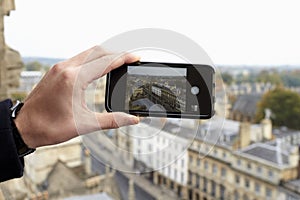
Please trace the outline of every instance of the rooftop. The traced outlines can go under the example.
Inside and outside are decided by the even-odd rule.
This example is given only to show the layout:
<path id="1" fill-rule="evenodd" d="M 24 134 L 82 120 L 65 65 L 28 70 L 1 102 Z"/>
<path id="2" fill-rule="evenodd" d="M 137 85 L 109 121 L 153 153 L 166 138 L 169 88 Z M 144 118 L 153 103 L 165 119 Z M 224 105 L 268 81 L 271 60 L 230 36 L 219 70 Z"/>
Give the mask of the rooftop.
<path id="1" fill-rule="evenodd" d="M 299 130 L 295 130 L 289 129 L 286 127 L 281 127 L 279 128 L 273 129 L 273 133 L 276 137 L 277 138 L 281 138 L 294 135 L 300 135 L 300 131 Z"/>
<path id="2" fill-rule="evenodd" d="M 256 157 L 266 161 L 273 162 L 271 163 L 276 164 L 280 166 L 289 164 L 289 159 L 288 154 L 286 151 L 282 151 L 282 149 L 278 146 L 273 146 L 268 144 L 262 143 L 255 143 L 251 145 L 240 151 L 241 152 L 244 154 Z"/>
<path id="3" fill-rule="evenodd" d="M 174 134 L 180 137 L 188 139 L 193 139 L 195 138 L 203 141 L 209 143 L 218 144 L 224 146 L 231 147 L 234 142 L 237 135 L 238 135 L 240 122 L 235 121 L 222 118 L 223 117 L 216 116 L 196 126 L 191 124 L 187 126 L 181 122 L 176 123 L 176 121 L 167 122 L 163 127 L 162 130 L 169 133 Z M 197 123 L 197 121 L 194 122 Z"/>
<path id="4" fill-rule="evenodd" d="M 299 200 L 300 196 L 300 179 L 294 179 L 296 180 L 289 181 L 285 183 L 282 184 L 284 185 L 282 185 L 284 189 L 289 190 L 287 191 L 286 192 L 293 196 L 298 197 Z"/>
<path id="5" fill-rule="evenodd" d="M 257 104 L 260 100 L 261 99 L 261 95 L 257 94 L 249 94 L 245 95 L 240 95 L 237 99 L 233 105 L 232 110 L 234 112 L 239 112 L 244 114 L 245 115 L 250 116 L 254 116 L 256 111 L 257 105 Z"/>

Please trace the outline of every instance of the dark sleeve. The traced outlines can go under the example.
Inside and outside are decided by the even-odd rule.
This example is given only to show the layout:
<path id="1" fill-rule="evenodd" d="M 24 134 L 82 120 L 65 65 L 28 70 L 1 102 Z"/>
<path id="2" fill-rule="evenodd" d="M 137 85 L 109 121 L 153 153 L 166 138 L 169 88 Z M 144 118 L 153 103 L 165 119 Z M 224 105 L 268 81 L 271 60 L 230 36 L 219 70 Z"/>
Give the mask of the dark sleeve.
<path id="1" fill-rule="evenodd" d="M 13 138 L 12 131 L 10 108 L 12 106 L 12 102 L 10 100 L 6 100 L 1 102 L 0 103 L 0 182 L 8 180 L 14 178 L 18 178 L 22 176 L 23 175 L 24 165 L 24 160 L 23 158 L 19 158 L 14 140 Z"/>

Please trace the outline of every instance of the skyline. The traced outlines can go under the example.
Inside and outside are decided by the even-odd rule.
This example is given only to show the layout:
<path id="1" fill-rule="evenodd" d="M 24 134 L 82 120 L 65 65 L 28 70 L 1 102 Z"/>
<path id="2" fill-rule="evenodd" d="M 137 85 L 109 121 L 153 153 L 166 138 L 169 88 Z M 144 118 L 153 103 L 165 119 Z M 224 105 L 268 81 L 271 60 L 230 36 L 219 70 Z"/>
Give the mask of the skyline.
<path id="1" fill-rule="evenodd" d="M 87 0 L 83 5 L 82 1 L 59 0 L 47 1 L 30 0 L 24 1 L 16 0 L 16 11 L 12 11 L 9 17 L 5 17 L 5 35 L 7 44 L 20 52 L 23 57 L 34 56 L 56 58 L 68 58 L 94 45 L 102 43 L 111 37 L 130 30 L 153 27 L 172 30 L 182 34 L 193 40 L 203 48 L 216 65 L 300 65 L 300 37 L 300 27 L 296 25 L 300 18 L 300 14 L 297 9 L 299 2 L 294 0 L 284 1 L 254 1 L 240 2 L 236 0 L 230 0 L 225 2 L 217 1 L 201 2 L 199 7 L 197 1 L 186 2 L 169 0 L 161 2 L 156 1 L 146 2 L 142 5 L 136 0 L 125 2 L 116 0 L 103 3 L 93 0 Z"/>

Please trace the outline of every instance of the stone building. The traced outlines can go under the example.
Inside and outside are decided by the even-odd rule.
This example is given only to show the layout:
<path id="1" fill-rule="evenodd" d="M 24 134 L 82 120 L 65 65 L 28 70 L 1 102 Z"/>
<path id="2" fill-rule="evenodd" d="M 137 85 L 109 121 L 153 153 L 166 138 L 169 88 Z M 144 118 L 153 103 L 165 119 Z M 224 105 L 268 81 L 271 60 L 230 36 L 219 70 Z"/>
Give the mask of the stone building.
<path id="1" fill-rule="evenodd" d="M 10 90 L 13 89 L 17 88 L 19 85 L 19 79 L 20 73 L 23 67 L 23 65 L 20 54 L 15 50 L 11 48 L 5 43 L 4 30 L 4 16 L 9 15 L 11 10 L 14 10 L 15 8 L 14 0 L 1 0 L 0 3 L 0 100 L 3 99 L 10 97 Z"/>
<path id="2" fill-rule="evenodd" d="M 238 136 L 227 139 L 216 143 L 204 142 L 201 138 L 197 138 L 189 149 L 189 172 L 188 199 L 196 200 L 235 199 L 257 200 L 270 199 L 278 199 L 278 196 L 282 194 L 279 189 L 282 185 L 282 183 L 297 179 L 299 174 L 299 155 L 298 148 L 289 144 L 277 141 L 262 143 L 258 141 L 254 143 L 250 142 L 250 137 L 251 131 L 247 129 L 249 125 L 244 124 L 240 126 Z M 269 141 L 274 137 L 271 137 Z"/>
<path id="3" fill-rule="evenodd" d="M 243 122 L 246 121 L 251 123 L 255 123 L 256 112 L 257 110 L 257 105 L 263 96 L 260 94 L 244 94 L 246 95 L 242 95 L 238 96 L 236 100 L 233 104 L 229 113 L 229 119 L 230 119 Z"/>

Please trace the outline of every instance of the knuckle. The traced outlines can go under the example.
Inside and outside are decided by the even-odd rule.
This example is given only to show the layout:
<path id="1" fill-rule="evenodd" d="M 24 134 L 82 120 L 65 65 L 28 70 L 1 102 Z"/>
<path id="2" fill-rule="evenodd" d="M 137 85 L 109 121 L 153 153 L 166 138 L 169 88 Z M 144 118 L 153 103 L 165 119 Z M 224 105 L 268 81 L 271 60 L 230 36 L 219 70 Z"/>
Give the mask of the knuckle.
<path id="1" fill-rule="evenodd" d="M 62 79 L 67 80 L 72 79 L 70 78 L 74 77 L 74 74 L 73 70 L 72 70 L 68 68 L 64 70 L 61 72 Z"/>
<path id="2" fill-rule="evenodd" d="M 51 68 L 51 70 L 50 71 L 55 74 L 59 74 L 63 69 L 63 63 L 61 62 L 56 64 Z"/>

